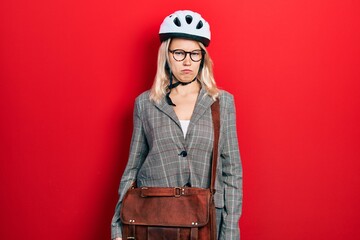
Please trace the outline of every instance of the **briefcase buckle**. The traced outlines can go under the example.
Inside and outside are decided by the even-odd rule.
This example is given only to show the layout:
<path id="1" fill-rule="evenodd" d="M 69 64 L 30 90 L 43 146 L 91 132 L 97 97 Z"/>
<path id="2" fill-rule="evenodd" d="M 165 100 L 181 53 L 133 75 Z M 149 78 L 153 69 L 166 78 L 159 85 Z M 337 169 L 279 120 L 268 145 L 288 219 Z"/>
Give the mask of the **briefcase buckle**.
<path id="1" fill-rule="evenodd" d="M 174 189 L 174 196 L 176 197 L 180 197 L 180 196 L 185 194 L 185 189 L 184 188 L 176 187 Z"/>

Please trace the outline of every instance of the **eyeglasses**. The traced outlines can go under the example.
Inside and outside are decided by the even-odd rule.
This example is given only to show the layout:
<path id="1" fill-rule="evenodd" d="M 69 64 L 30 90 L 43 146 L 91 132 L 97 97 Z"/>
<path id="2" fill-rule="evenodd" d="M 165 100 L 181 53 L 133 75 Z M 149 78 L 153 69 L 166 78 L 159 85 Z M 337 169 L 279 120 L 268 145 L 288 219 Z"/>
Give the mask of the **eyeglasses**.
<path id="1" fill-rule="evenodd" d="M 169 50 L 169 52 L 173 54 L 173 58 L 177 61 L 183 61 L 187 56 L 188 53 L 190 55 L 190 59 L 194 62 L 198 62 L 202 60 L 203 54 L 205 53 L 204 50 L 196 50 L 189 52 L 187 52 L 181 49 L 177 49 L 173 50 Z"/>

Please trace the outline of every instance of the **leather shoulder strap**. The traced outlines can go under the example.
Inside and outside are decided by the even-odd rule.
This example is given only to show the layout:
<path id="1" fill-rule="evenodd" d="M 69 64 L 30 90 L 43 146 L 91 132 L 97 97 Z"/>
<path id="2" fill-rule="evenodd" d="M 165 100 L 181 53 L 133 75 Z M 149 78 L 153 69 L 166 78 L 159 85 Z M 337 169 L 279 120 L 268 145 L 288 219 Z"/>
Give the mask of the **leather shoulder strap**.
<path id="1" fill-rule="evenodd" d="M 211 173 L 211 179 L 210 190 L 215 193 L 215 185 L 216 173 L 218 154 L 219 137 L 220 131 L 220 108 L 219 99 L 218 99 L 212 104 L 211 108 L 213 124 L 214 137 L 213 146 L 212 162 Z"/>

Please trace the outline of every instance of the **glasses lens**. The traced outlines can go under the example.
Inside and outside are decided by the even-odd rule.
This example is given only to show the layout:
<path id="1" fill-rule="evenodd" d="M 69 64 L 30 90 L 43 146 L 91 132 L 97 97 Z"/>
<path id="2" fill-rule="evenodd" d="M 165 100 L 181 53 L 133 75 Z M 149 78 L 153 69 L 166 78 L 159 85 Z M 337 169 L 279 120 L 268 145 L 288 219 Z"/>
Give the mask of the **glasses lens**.
<path id="1" fill-rule="evenodd" d="M 190 58 L 191 56 L 192 61 L 197 62 L 201 60 L 202 58 L 202 52 L 199 50 L 195 50 L 197 51 L 194 51 L 190 53 Z"/>
<path id="2" fill-rule="evenodd" d="M 175 50 L 173 53 L 174 59 L 177 61 L 181 61 L 185 59 L 186 55 L 185 51 L 181 50 Z"/>

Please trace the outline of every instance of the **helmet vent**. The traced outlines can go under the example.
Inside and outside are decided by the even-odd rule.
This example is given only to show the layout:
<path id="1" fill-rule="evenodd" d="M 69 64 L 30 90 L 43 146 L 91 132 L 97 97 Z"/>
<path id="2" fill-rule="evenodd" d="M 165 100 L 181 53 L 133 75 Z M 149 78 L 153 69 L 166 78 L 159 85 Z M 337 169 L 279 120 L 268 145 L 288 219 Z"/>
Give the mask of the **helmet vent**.
<path id="1" fill-rule="evenodd" d="M 173 21 L 176 26 L 181 27 L 181 23 L 178 17 L 176 17 Z"/>
<path id="2" fill-rule="evenodd" d="M 188 24 L 192 24 L 191 23 L 193 19 L 191 15 L 186 15 L 185 19 Z"/>
<path id="3" fill-rule="evenodd" d="M 203 26 L 203 22 L 200 20 L 197 25 L 196 28 L 197 29 L 201 29 Z"/>

